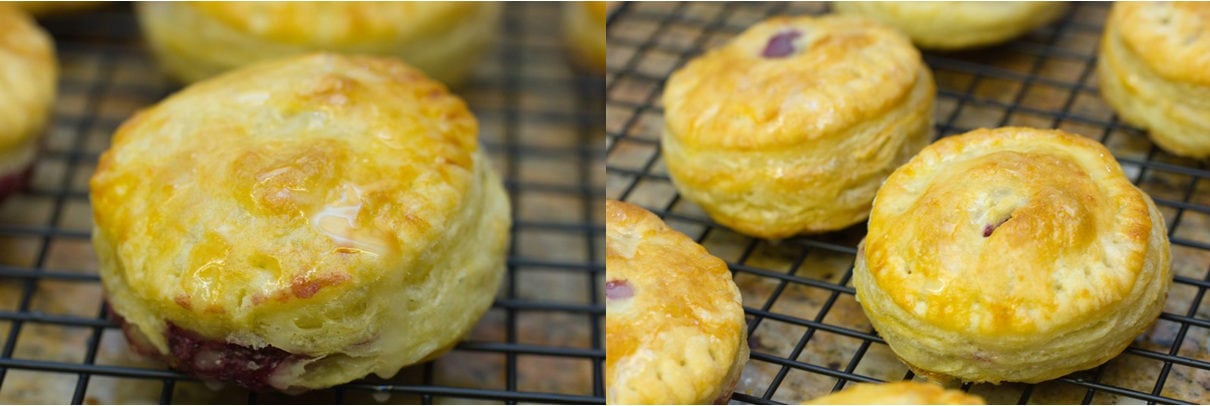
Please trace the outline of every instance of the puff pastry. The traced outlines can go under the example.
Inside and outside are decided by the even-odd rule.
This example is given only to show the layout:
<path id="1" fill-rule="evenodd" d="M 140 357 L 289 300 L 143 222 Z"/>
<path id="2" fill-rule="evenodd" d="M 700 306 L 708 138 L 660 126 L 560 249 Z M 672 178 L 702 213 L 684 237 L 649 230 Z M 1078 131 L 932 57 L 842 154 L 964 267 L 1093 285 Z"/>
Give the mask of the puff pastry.
<path id="1" fill-rule="evenodd" d="M 900 381 L 900 382 L 877 384 L 859 383 L 851 385 L 840 391 L 803 403 L 809 405 L 843 404 L 847 405 L 874 404 L 888 405 L 892 404 L 905 405 L 948 404 L 952 405 L 965 404 L 981 405 L 986 403 L 981 397 L 957 390 L 947 389 L 935 384 L 912 381 Z"/>
<path id="2" fill-rule="evenodd" d="M 894 172 L 879 191 L 869 221 L 868 235 L 859 249 L 853 278 L 858 300 L 872 324 L 897 355 L 919 374 L 935 378 L 980 382 L 1039 382 L 1102 364 L 1119 353 L 1157 318 L 1163 307 L 1171 277 L 1169 245 L 1162 216 L 1150 198 L 1129 182 L 1108 150 L 1095 141 L 1060 131 L 1010 127 L 978 130 L 939 140 Z"/>
<path id="3" fill-rule="evenodd" d="M 112 310 L 125 321 L 128 337 L 137 350 L 160 356 L 173 367 L 209 380 L 231 380 L 250 388 L 292 391 L 333 386 L 373 373 L 387 378 L 404 366 L 434 358 L 453 346 L 490 306 L 503 272 L 510 219 L 508 199 L 477 143 L 477 123 L 463 102 L 441 85 L 399 61 L 387 58 L 317 54 L 255 64 L 188 87 L 121 124 L 89 184 L 95 223 L 93 241 L 100 264 L 100 276 Z"/>
<path id="4" fill-rule="evenodd" d="M 444 83 L 455 85 L 459 84 L 476 64 L 479 55 L 491 41 L 499 22 L 501 4 L 492 3 L 453 2 L 137 2 L 136 6 L 140 24 L 151 49 L 167 72 L 183 82 L 193 82 L 248 63 L 316 51 L 382 55 L 398 57 Z"/>
<path id="5" fill-rule="evenodd" d="M 669 78 L 663 96 L 665 126 L 662 138 L 663 157 L 673 182 L 683 197 L 701 206 L 715 221 L 743 233 L 764 238 L 781 238 L 804 232 L 822 232 L 845 228 L 866 218 L 877 187 L 893 169 L 924 147 L 930 137 L 935 88 L 932 75 L 906 37 L 881 24 L 855 17 L 828 16 L 820 17 L 776 17 L 753 26 L 726 45 L 696 58 Z"/>
<path id="6" fill-rule="evenodd" d="M 740 294 L 725 263 L 683 234 L 670 228 L 652 213 L 627 203 L 610 200 L 606 202 L 606 346 L 606 404 L 679 404 L 726 403 L 749 356 L 746 325 Z"/>
<path id="7" fill-rule="evenodd" d="M 832 3 L 837 13 L 865 16 L 891 25 L 907 34 L 917 46 L 927 49 L 940 50 L 959 50 L 999 44 L 1021 36 L 1037 28 L 1051 23 L 1061 17 L 1066 9 L 1066 3 L 1042 1 L 940 2 L 931 1 L 915 2 L 842 1 Z"/>
<path id="8" fill-rule="evenodd" d="M 0 199 L 22 188 L 30 174 L 38 147 L 38 141 L 48 120 L 56 92 L 58 70 L 54 45 L 49 35 L 38 26 L 27 13 L 8 5 L 0 4 Z"/>
<path id="9" fill-rule="evenodd" d="M 1150 3 L 1114 3 L 1110 12 L 1101 44 L 1097 67 L 1102 96 L 1127 123 L 1149 130 L 1150 137 L 1160 147 L 1176 155 L 1203 158 L 1210 156 L 1210 29 L 1210 5 L 1203 3 L 1158 2 Z"/>
<path id="10" fill-rule="evenodd" d="M 563 29 L 567 46 L 574 55 L 574 59 L 578 64 L 587 68 L 598 74 L 603 74 L 605 70 L 606 44 L 605 24 L 607 11 L 606 2 L 601 1 L 591 2 L 568 2 L 562 4 Z"/>

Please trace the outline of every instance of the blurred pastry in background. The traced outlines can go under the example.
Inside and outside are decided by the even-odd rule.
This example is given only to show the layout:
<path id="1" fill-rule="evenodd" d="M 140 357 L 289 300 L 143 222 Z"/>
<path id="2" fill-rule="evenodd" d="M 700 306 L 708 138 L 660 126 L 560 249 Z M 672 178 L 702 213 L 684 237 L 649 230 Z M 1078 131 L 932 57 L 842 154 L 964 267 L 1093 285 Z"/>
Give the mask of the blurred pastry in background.
<path id="1" fill-rule="evenodd" d="M 105 1 L 16 1 L 8 3 L 26 11 L 35 17 L 40 18 L 76 12 L 98 8 L 111 4 L 111 2 Z"/>
<path id="2" fill-rule="evenodd" d="M 402 367 L 430 360 L 447 352 L 468 333 L 492 303 L 504 273 L 510 223 L 509 199 L 478 143 L 478 123 L 463 101 L 420 72 L 393 58 L 314 54 L 257 63 L 192 85 L 128 119 L 116 130 L 111 147 L 103 153 L 89 185 L 94 221 L 93 240 L 105 295 L 135 351 L 165 360 L 171 367 L 209 381 L 232 381 L 255 390 L 299 391 L 335 386 L 371 374 L 390 378 Z"/>
<path id="3" fill-rule="evenodd" d="M 1198 2 L 1119 2 L 1112 6 L 1102 38 L 1097 70 L 1102 96 L 1126 123 L 1148 130 L 1151 140 L 1171 154 L 1196 158 L 1210 157 L 1210 4 Z"/>
<path id="4" fill-rule="evenodd" d="M 49 119 L 57 88 L 58 68 L 53 40 L 25 11 L 0 3 L 0 199 L 23 188 L 28 181 L 40 143 L 41 138 Z"/>
<path id="5" fill-rule="evenodd" d="M 1056 130 L 1009 127 L 977 130 L 940 139 L 895 171 L 879 191 L 870 217 L 867 237 L 859 246 L 853 272 L 856 297 L 871 323 L 897 356 L 917 374 L 933 379 L 972 382 L 1040 382 L 1101 365 L 1122 352 L 1132 341 L 1151 326 L 1162 311 L 1172 279 L 1170 248 L 1163 217 L 1150 197 L 1130 182 L 1109 150 L 1094 140 Z"/>
<path id="6" fill-rule="evenodd" d="M 924 405 L 939 404 L 958 405 L 962 404 L 975 405 L 987 404 L 981 397 L 957 390 L 945 388 L 937 384 L 913 381 L 901 381 L 897 382 L 879 384 L 859 383 L 852 384 L 840 391 L 802 403 L 806 405 Z"/>
<path id="7" fill-rule="evenodd" d="M 893 2 L 844 1 L 832 3 L 837 13 L 865 16 L 891 25 L 903 31 L 921 48 L 933 50 L 960 50 L 994 45 L 1009 41 L 1056 20 L 1063 15 L 1067 7 L 1064 2 L 1026 1 Z"/>
<path id="8" fill-rule="evenodd" d="M 561 4 L 562 8 L 564 40 L 568 48 L 573 54 L 573 62 L 597 74 L 603 74 L 605 70 L 606 48 L 606 39 L 605 26 L 607 11 L 606 2 L 600 1 L 592 2 L 568 2 Z"/>
<path id="9" fill-rule="evenodd" d="M 843 229 L 866 219 L 875 192 L 886 176 L 927 144 L 932 133 L 932 109 L 936 91 L 932 76 L 917 50 L 904 35 L 886 25 L 861 17 L 833 16 L 776 17 L 755 25 L 720 48 L 704 53 L 671 75 L 663 92 L 664 130 L 661 138 L 663 158 L 674 185 L 684 198 L 701 206 L 718 223 L 744 234 L 771 239 Z"/>
<path id="10" fill-rule="evenodd" d="M 726 404 L 748 359 L 747 327 L 739 291 L 725 262 L 709 253 L 692 239 L 666 225 L 659 217 L 639 206 L 607 199 L 606 210 L 606 396 L 606 404 Z"/>
<path id="11" fill-rule="evenodd" d="M 502 5 L 497 3 L 463 2 L 138 2 L 136 6 L 140 24 L 150 48 L 164 69 L 173 77 L 185 83 L 197 81 L 231 69 L 258 61 L 317 51 L 379 55 L 397 57 L 449 86 L 457 86 L 470 74 L 498 31 Z"/>

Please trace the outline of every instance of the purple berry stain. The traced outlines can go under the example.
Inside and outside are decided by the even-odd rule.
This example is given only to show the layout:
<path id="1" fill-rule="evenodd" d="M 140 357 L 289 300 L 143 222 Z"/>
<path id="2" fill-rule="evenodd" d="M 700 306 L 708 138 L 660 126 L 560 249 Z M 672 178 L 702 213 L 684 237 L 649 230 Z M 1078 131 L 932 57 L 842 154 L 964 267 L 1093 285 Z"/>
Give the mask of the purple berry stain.
<path id="1" fill-rule="evenodd" d="M 611 280 L 606 283 L 606 298 L 610 300 L 625 299 L 632 297 L 635 294 L 633 289 L 626 280 Z"/>
<path id="2" fill-rule="evenodd" d="M 794 41 L 803 35 L 799 30 L 788 30 L 780 32 L 769 39 L 761 55 L 766 58 L 784 58 L 796 52 Z"/>
<path id="3" fill-rule="evenodd" d="M 270 376 L 281 366 L 307 357 L 290 353 L 272 346 L 268 346 L 258 349 L 206 338 L 196 333 L 179 327 L 169 321 L 167 336 L 174 368 L 203 379 L 222 381 L 232 381 L 241 386 L 257 391 L 271 390 Z"/>
<path id="4" fill-rule="evenodd" d="M 1001 225 L 1008 221 L 1008 220 L 1012 218 L 1011 215 L 1002 220 L 995 224 L 989 224 L 984 227 L 982 234 L 984 238 L 990 237 L 995 230 Z"/>

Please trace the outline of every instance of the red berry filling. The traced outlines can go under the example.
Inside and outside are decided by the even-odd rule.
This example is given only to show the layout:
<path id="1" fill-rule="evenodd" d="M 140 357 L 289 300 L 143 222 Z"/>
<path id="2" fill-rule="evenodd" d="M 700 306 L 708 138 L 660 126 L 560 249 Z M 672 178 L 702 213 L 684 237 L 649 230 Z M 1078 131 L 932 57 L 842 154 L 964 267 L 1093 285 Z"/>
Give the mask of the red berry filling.
<path id="1" fill-rule="evenodd" d="M 625 280 L 611 280 L 606 283 L 606 298 L 610 300 L 624 299 L 633 297 L 634 293 L 633 287 Z"/>
<path id="2" fill-rule="evenodd" d="M 24 189 L 32 172 L 33 166 L 32 164 L 21 171 L 0 176 L 0 199 Z"/>
<path id="3" fill-rule="evenodd" d="M 1012 218 L 1011 215 L 1002 220 L 995 224 L 989 224 L 985 226 L 983 230 L 983 234 L 982 234 L 984 238 L 990 237 L 995 230 L 1000 226 Z"/>
<path id="4" fill-rule="evenodd" d="M 793 54 L 796 50 L 794 45 L 794 41 L 801 36 L 801 32 L 796 30 L 789 30 L 778 33 L 769 39 L 761 55 L 766 58 L 782 58 Z"/>
<path id="5" fill-rule="evenodd" d="M 229 381 L 256 391 L 275 389 L 268 380 L 279 366 L 309 357 L 302 355 L 292 354 L 281 349 L 270 346 L 258 349 L 206 338 L 169 322 L 166 333 L 170 354 L 166 356 L 158 353 L 134 326 L 127 323 L 125 319 L 114 314 L 116 320 L 121 326 L 127 338 L 135 352 L 163 359 L 175 369 L 204 380 L 221 381 Z"/>
<path id="6" fill-rule="evenodd" d="M 215 340 L 208 339 L 169 323 L 167 336 L 172 357 L 175 361 L 174 368 L 203 379 L 231 381 L 253 390 L 266 390 L 271 388 L 269 378 L 281 364 L 305 358 L 271 346 L 257 349 Z"/>

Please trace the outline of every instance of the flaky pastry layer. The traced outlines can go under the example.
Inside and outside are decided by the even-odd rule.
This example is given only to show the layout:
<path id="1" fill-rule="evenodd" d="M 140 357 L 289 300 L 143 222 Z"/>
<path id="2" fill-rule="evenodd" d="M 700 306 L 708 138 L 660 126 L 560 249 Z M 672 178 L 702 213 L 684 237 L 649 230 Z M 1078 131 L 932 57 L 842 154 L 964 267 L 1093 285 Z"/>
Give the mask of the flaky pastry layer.
<path id="1" fill-rule="evenodd" d="M 922 48 L 940 50 L 959 50 L 994 45 L 1011 40 L 1058 19 L 1066 9 L 1064 2 L 1032 1 L 980 1 L 940 2 L 934 1 L 912 2 L 844 1 L 833 3 L 837 13 L 864 16 L 892 25 L 907 34 L 915 44 Z"/>
<path id="2" fill-rule="evenodd" d="M 372 372 L 385 377 L 405 366 L 439 355 L 462 337 L 488 308 L 502 277 L 510 218 L 508 199 L 477 143 L 477 122 L 462 101 L 419 71 L 395 59 L 317 54 L 261 63 L 196 84 L 139 113 L 120 126 L 89 184 L 95 223 L 93 235 L 103 284 L 113 310 L 138 329 L 161 354 L 172 355 L 165 335 L 169 323 L 205 338 L 257 349 L 272 346 L 304 359 L 276 371 L 269 383 L 276 389 L 319 388 L 346 382 Z"/>
<path id="3" fill-rule="evenodd" d="M 748 357 L 747 332 L 740 294 L 725 263 L 679 232 L 670 228 L 652 213 L 627 203 L 610 200 L 606 202 L 606 278 L 607 282 L 606 315 L 606 403 L 611 404 L 700 404 L 727 400 Z"/>
<path id="4" fill-rule="evenodd" d="M 968 404 L 981 405 L 986 403 L 981 397 L 957 390 L 945 388 L 936 384 L 912 381 L 895 382 L 878 384 L 860 383 L 853 384 L 840 391 L 802 403 L 808 405 L 895 405 Z"/>
<path id="5" fill-rule="evenodd" d="M 906 38 L 887 27 L 856 17 L 818 17 L 774 18 L 750 28 L 725 46 L 699 57 L 671 76 L 664 94 L 665 126 L 662 138 L 663 157 L 675 186 L 684 197 L 700 205 L 715 221 L 743 233 L 765 238 L 781 238 L 804 232 L 821 232 L 841 229 L 864 220 L 877 187 L 893 169 L 924 147 L 931 135 L 931 120 L 935 89 L 930 72 Z M 796 32 L 795 53 L 777 59 L 761 56 L 777 36 Z"/>
<path id="6" fill-rule="evenodd" d="M 606 6 L 605 1 L 590 1 L 588 2 L 567 2 L 562 4 L 562 23 L 565 36 L 564 40 L 572 53 L 577 63 L 600 74 L 604 74 L 606 61 L 606 36 L 605 32 Z"/>
<path id="7" fill-rule="evenodd" d="M 1116 3 L 1111 10 L 1102 39 L 1097 68 L 1102 96 L 1127 123 L 1147 129 L 1152 140 L 1162 148 L 1177 155 L 1199 158 L 1210 156 L 1210 33 L 1204 27 L 1210 26 L 1210 4 L 1154 2 L 1156 3 Z"/>
<path id="8" fill-rule="evenodd" d="M 10 5 L 0 4 L 0 157 L 12 156 L 30 157 L 25 151 L 35 147 L 37 135 L 41 134 L 47 122 L 56 92 L 58 76 L 58 68 L 53 41 L 47 33 L 39 27 L 27 13 Z"/>
<path id="9" fill-rule="evenodd" d="M 318 51 L 380 55 L 397 57 L 422 70 L 432 77 L 451 85 L 458 85 L 475 65 L 479 55 L 491 40 L 498 26 L 501 5 L 492 3 L 458 2 L 141 2 L 136 5 L 140 24 L 152 50 L 167 71 L 181 81 L 194 82 L 233 68 L 260 61 Z"/>
<path id="10" fill-rule="evenodd" d="M 857 297 L 873 325 L 900 358 L 922 375 L 979 382 L 1038 382 L 1096 366 L 1117 355 L 1159 316 L 1171 281 L 1169 246 L 1162 217 L 1149 197 L 1129 182 L 1108 150 L 1094 141 L 1059 131 L 1012 127 L 991 130 L 983 129 L 939 140 L 894 172 L 878 192 L 870 218 L 868 235 L 861 245 L 853 273 Z"/>

